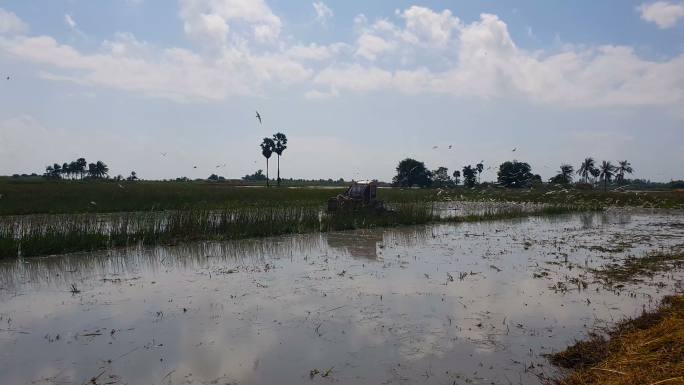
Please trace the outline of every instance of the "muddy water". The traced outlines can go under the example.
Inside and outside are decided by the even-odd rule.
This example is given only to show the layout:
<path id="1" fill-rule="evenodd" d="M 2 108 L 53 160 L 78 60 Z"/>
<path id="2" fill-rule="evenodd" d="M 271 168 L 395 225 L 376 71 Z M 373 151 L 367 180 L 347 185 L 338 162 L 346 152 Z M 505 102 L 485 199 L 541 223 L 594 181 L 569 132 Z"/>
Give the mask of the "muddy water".
<path id="1" fill-rule="evenodd" d="M 124 384 L 300 384 L 304 383 L 379 384 L 425 383 L 442 384 L 538 383 L 538 375 L 558 375 L 542 355 L 558 350 L 590 331 L 654 306 L 661 297 L 676 290 L 684 276 L 682 271 L 671 271 L 616 289 L 597 282 L 588 270 L 627 255 L 682 246 L 684 242 L 684 214 L 674 212 L 614 212 L 475 223 L 290 236 L 257 240 L 187 245 L 52 257 L 0 264 L 0 384 L 67 384 L 71 383 Z"/>

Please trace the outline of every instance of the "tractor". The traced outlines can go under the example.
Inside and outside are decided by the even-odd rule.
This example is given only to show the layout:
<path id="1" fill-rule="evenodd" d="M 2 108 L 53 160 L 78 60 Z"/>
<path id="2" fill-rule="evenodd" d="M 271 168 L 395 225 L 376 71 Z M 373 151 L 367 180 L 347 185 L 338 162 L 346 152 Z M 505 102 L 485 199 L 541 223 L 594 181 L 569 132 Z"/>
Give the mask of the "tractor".
<path id="1" fill-rule="evenodd" d="M 377 199 L 377 183 L 373 181 L 359 181 L 353 183 L 345 192 L 329 199 L 328 202 L 328 212 L 334 212 L 343 210 L 347 211 L 374 210 L 380 212 L 387 211 L 384 202 Z"/>

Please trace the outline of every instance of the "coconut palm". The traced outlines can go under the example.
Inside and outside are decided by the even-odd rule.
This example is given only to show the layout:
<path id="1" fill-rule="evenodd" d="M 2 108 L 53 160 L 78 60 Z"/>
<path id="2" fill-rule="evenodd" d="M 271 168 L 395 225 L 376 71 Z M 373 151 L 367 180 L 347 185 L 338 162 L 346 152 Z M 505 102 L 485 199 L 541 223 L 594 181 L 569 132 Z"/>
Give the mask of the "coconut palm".
<path id="1" fill-rule="evenodd" d="M 600 174 L 599 175 L 604 182 L 604 191 L 607 191 L 607 184 L 612 178 L 615 174 L 616 168 L 614 165 L 612 165 L 610 161 L 603 161 L 601 165 L 599 167 Z"/>
<path id="2" fill-rule="evenodd" d="M 566 164 L 562 164 L 560 167 L 559 173 L 555 176 L 550 179 L 550 182 L 554 184 L 568 185 L 568 184 L 572 183 L 572 176 L 574 169 L 572 165 Z"/>
<path id="3" fill-rule="evenodd" d="M 632 168 L 630 163 L 626 160 L 623 161 L 619 161 L 619 163 L 615 170 L 617 171 L 616 180 L 618 183 L 622 183 L 624 180 L 625 173 L 630 174 L 633 172 L 633 168 Z"/>
<path id="4" fill-rule="evenodd" d="M 595 175 L 596 170 L 595 166 L 595 162 L 593 158 L 588 157 L 581 163 L 580 167 L 577 171 L 577 174 L 581 176 L 584 182 L 587 183 L 590 175 Z"/>
<path id="5" fill-rule="evenodd" d="M 274 141 L 273 151 L 277 154 L 278 158 L 277 175 L 277 185 L 280 186 L 280 182 L 279 163 L 280 157 L 284 151 L 287 147 L 287 137 L 282 133 L 277 133 L 273 135 L 273 143 Z"/>
<path id="6" fill-rule="evenodd" d="M 482 162 L 478 163 L 477 163 L 475 168 L 477 172 L 477 180 L 479 184 L 480 182 L 480 175 L 483 171 L 484 170 L 484 166 Z"/>
<path id="7" fill-rule="evenodd" d="M 271 186 L 269 185 L 269 159 L 274 151 L 275 143 L 271 138 L 264 138 L 260 146 L 262 151 L 262 155 L 266 158 L 266 177 L 267 187 Z"/>

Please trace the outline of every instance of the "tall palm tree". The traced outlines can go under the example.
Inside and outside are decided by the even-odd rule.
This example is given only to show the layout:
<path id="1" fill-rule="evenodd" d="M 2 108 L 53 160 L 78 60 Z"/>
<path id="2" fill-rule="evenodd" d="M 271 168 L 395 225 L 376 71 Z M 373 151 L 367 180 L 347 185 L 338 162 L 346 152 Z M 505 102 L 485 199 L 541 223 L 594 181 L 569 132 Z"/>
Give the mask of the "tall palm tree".
<path id="1" fill-rule="evenodd" d="M 594 175 L 596 170 L 595 166 L 595 162 L 593 158 L 589 157 L 588 157 L 581 163 L 580 167 L 577 171 L 577 174 L 581 176 L 584 182 L 587 183 L 590 175 Z"/>
<path id="2" fill-rule="evenodd" d="M 86 172 L 87 163 L 85 159 L 86 158 L 78 158 L 75 163 L 76 163 L 77 167 L 77 172 L 79 173 L 80 177 L 80 179 L 83 179 L 83 177 Z"/>
<path id="3" fill-rule="evenodd" d="M 480 175 L 483 171 L 484 170 L 484 166 L 482 162 L 476 164 L 476 170 L 478 175 L 477 177 L 478 185 L 480 182 Z"/>
<path id="4" fill-rule="evenodd" d="M 603 179 L 604 183 L 604 191 L 607 191 L 607 184 L 612 178 L 615 174 L 616 168 L 614 165 L 612 165 L 610 161 L 603 161 L 601 165 L 599 166 L 600 176 Z"/>
<path id="5" fill-rule="evenodd" d="M 621 184 L 624 180 L 625 173 L 630 174 L 633 172 L 633 168 L 632 168 L 630 163 L 626 160 L 622 161 L 617 162 L 619 163 L 616 169 L 617 170 L 616 181 Z"/>
<path id="6" fill-rule="evenodd" d="M 103 178 L 108 175 L 108 171 L 109 171 L 108 167 L 105 163 L 101 161 L 97 161 L 95 165 L 96 172 L 99 178 Z"/>
<path id="7" fill-rule="evenodd" d="M 284 151 L 287 147 L 287 137 L 282 133 L 277 133 L 273 135 L 273 143 L 274 141 L 273 151 L 277 154 L 278 158 L 277 177 L 277 185 L 280 186 L 280 182 L 279 163 L 280 157 Z"/>
<path id="8" fill-rule="evenodd" d="M 266 177 L 267 187 L 270 187 L 269 180 L 269 159 L 274 151 L 275 143 L 271 138 L 264 138 L 260 146 L 262 151 L 262 155 L 266 158 Z"/>

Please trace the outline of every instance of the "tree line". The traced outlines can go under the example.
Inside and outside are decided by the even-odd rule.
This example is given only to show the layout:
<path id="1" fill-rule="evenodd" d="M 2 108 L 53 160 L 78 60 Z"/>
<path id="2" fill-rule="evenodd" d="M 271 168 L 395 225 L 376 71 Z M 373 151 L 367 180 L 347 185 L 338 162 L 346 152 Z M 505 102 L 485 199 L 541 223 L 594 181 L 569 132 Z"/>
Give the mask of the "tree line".
<path id="1" fill-rule="evenodd" d="M 50 166 L 47 166 L 44 176 L 49 178 L 60 179 L 82 179 L 86 178 L 99 179 L 108 177 L 109 167 L 103 162 L 98 160 L 94 163 L 87 163 L 86 158 L 78 158 L 77 160 L 69 162 L 64 162 L 61 166 L 58 162 Z"/>
<path id="2" fill-rule="evenodd" d="M 95 179 L 110 179 L 109 172 L 109 167 L 104 162 L 99 160 L 93 163 L 88 163 L 85 158 L 79 158 L 73 161 L 60 164 L 56 163 L 46 166 L 43 176 L 49 179 L 67 179 L 72 180 Z M 132 171 L 130 175 L 124 179 L 131 181 L 138 180 L 136 172 Z M 123 176 L 119 175 L 114 180 L 124 180 Z"/>
<path id="3" fill-rule="evenodd" d="M 484 161 L 479 162 L 475 165 L 466 165 L 450 174 L 447 167 L 439 167 L 435 170 L 429 170 L 424 163 L 411 158 L 407 158 L 399 162 L 392 182 L 394 186 L 409 187 L 441 187 L 446 188 L 458 186 L 463 178 L 463 187 L 473 187 L 480 183 L 480 177 L 484 169 Z M 591 186 L 597 181 L 602 182 L 605 191 L 610 182 L 614 180 L 619 184 L 624 184 L 626 174 L 630 174 L 634 171 L 630 163 L 626 160 L 618 162 L 618 166 L 614 166 L 610 161 L 603 161 L 601 165 L 597 166 L 593 158 L 589 157 L 582 162 L 577 172 L 581 177 L 578 187 Z M 536 184 L 542 184 L 542 177 L 538 174 L 534 174 L 529 163 L 512 160 L 500 164 L 497 173 L 497 184 L 504 187 L 515 188 L 531 187 Z M 549 183 L 568 186 L 573 183 L 574 166 L 567 164 L 562 164 L 556 175 L 549 179 Z"/>

